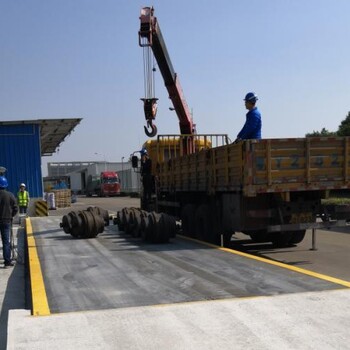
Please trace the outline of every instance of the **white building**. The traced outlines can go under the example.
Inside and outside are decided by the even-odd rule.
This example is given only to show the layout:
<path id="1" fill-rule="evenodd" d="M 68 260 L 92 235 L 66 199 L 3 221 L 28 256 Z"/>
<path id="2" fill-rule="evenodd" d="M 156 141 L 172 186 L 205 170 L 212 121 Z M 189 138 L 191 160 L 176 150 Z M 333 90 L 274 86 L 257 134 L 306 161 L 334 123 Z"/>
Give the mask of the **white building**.
<path id="1" fill-rule="evenodd" d="M 140 192 L 140 176 L 139 172 L 132 168 L 130 161 L 124 162 L 118 162 L 96 161 L 98 162 L 88 161 L 76 162 L 52 162 L 47 164 L 48 170 L 48 177 L 58 177 L 68 176 L 70 180 L 70 186 L 71 190 L 80 193 L 84 193 L 89 175 L 93 176 L 97 176 L 104 171 L 114 171 L 118 173 L 120 179 L 122 192 L 131 193 Z"/>

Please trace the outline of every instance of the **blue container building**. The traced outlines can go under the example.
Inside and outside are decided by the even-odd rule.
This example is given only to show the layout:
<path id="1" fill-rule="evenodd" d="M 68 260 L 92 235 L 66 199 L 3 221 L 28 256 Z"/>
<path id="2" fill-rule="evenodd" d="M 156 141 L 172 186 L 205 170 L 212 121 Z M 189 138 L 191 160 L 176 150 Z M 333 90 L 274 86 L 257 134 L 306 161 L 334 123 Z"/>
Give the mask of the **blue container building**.
<path id="1" fill-rule="evenodd" d="M 20 183 L 25 183 L 27 189 L 31 198 L 41 198 L 43 195 L 43 184 L 41 166 L 41 156 L 47 156 L 52 155 L 64 140 L 66 136 L 70 134 L 81 119 L 55 119 L 24 121 L 0 122 L 0 167 L 6 168 L 5 176 L 9 182 L 8 190 L 16 196 Z"/>

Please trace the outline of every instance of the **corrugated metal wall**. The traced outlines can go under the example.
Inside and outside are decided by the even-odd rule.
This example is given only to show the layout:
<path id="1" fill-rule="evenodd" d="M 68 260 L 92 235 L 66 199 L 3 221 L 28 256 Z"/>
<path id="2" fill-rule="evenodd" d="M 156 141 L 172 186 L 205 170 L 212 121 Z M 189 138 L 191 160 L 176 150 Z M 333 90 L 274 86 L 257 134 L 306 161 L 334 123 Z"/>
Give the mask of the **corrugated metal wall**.
<path id="1" fill-rule="evenodd" d="M 18 125 L 0 125 L 0 166 L 3 166 L 8 169 L 5 175 L 8 180 L 9 184 L 8 190 L 12 192 L 16 195 L 18 191 L 20 183 L 25 183 L 31 198 L 42 197 L 43 191 L 41 164 L 40 135 L 40 126 L 36 124 L 20 124 Z"/>

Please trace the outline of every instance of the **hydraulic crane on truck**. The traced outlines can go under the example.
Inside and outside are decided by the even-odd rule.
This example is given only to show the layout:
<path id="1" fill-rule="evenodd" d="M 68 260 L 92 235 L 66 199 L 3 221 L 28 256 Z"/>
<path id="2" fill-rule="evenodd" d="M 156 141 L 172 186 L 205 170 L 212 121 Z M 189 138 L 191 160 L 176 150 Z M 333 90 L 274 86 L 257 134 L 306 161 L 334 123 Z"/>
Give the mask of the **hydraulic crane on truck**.
<path id="1" fill-rule="evenodd" d="M 151 57 L 152 50 L 156 59 L 180 123 L 180 135 L 159 135 L 156 140 L 148 140 L 144 145 L 153 159 L 152 174 L 155 178 L 153 196 L 149 201 L 141 199 L 141 208 L 169 214 L 181 219 L 182 233 L 210 242 L 229 246 L 232 234 L 239 232 L 249 235 L 254 242 L 270 242 L 279 247 L 298 244 L 303 240 L 307 229 L 325 228 L 344 225 L 350 217 L 348 212 L 326 222 L 317 222 L 317 217 L 325 217 L 325 211 L 321 202 L 331 190 L 348 190 L 350 186 L 350 140 L 346 138 L 303 138 L 244 140 L 237 143 L 228 142 L 228 135 L 198 135 L 195 131 L 191 116 L 176 74 L 171 63 L 159 26 L 152 7 L 144 7 L 141 12 L 141 25 L 139 33 L 139 44 L 146 49 L 146 96 L 143 100 L 146 120 L 151 132 L 145 127 L 146 134 L 152 138 L 158 133 L 153 122 L 156 112 L 157 100 L 154 96 L 152 76 L 153 72 Z M 183 142 L 188 138 L 189 143 Z"/>
<path id="2" fill-rule="evenodd" d="M 177 75 L 175 72 L 166 47 L 160 28 L 158 20 L 154 15 L 154 11 L 153 7 L 144 7 L 141 11 L 140 20 L 139 41 L 139 45 L 144 48 L 144 63 L 145 85 L 145 98 L 140 99 L 144 102 L 144 110 L 147 126 L 144 127 L 146 135 L 150 137 L 156 136 L 157 132 L 157 127 L 153 122 L 156 116 L 157 110 L 157 99 L 154 95 L 154 73 L 155 69 L 152 65 L 152 51 L 156 60 L 171 100 L 175 111 L 179 120 L 180 131 L 181 135 L 187 135 L 186 142 L 184 146 L 185 153 L 193 153 L 194 149 L 194 141 L 192 136 L 196 134 L 195 127 L 193 122 L 191 113 L 187 104 Z"/>

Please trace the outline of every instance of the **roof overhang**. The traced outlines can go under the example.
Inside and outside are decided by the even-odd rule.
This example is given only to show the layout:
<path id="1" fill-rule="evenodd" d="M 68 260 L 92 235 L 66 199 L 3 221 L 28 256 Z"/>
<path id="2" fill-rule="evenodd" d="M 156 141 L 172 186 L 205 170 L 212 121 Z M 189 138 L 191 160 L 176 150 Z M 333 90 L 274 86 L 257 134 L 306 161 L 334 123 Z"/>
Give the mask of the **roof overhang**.
<path id="1" fill-rule="evenodd" d="M 60 145 L 65 139 L 74 129 L 80 122 L 83 118 L 68 118 L 66 119 L 45 119 L 33 120 L 11 121 L 4 121 L 0 122 L 0 125 L 15 125 L 32 124 L 36 124 L 40 125 L 41 156 L 51 156 L 58 149 Z"/>

